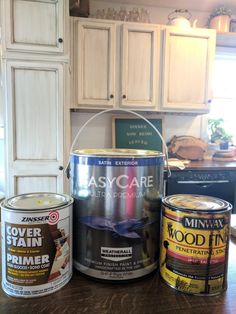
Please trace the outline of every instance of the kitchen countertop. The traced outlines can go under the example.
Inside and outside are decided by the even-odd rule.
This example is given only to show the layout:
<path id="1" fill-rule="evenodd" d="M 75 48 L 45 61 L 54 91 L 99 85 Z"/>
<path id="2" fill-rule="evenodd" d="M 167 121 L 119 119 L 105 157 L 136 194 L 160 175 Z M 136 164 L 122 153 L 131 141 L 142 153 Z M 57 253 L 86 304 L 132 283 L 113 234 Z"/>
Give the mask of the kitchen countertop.
<path id="1" fill-rule="evenodd" d="M 143 314 L 170 313 L 181 314 L 185 313 L 190 314 L 198 314 L 202 313 L 207 314 L 227 314 L 236 313 L 236 238 L 231 237 L 229 252 L 228 281 L 228 289 L 224 292 L 217 296 L 197 296 L 189 295 L 179 292 L 165 284 L 160 278 L 158 272 L 147 278 L 133 283 L 120 284 L 102 283 L 91 280 L 84 277 L 75 271 L 71 281 L 64 287 L 57 292 L 50 295 L 38 298 L 28 299 L 24 299 L 9 297 L 0 289 L 0 313 L 22 314 L 41 313 L 55 314 L 62 313 L 78 314 L 82 313 L 95 314 Z M 235 222 L 236 215 L 232 215 Z"/>
<path id="2" fill-rule="evenodd" d="M 211 159 L 204 159 L 206 160 L 198 161 L 190 161 L 190 162 L 185 164 L 185 169 L 183 170 L 236 170 L 236 160 L 232 161 L 222 162 L 224 161 L 215 161 Z M 178 168 L 176 167 L 171 167 L 171 171 L 175 171 L 179 170 L 182 171 Z"/>

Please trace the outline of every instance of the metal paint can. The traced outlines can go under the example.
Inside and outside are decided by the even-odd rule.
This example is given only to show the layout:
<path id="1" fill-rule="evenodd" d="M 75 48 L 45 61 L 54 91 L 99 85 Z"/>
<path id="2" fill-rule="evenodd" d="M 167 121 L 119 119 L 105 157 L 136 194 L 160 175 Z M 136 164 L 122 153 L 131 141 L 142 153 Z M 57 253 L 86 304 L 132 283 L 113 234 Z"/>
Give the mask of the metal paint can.
<path id="1" fill-rule="evenodd" d="M 229 244 L 230 220 L 232 205 L 224 200 L 213 197 L 200 195 L 186 194 L 178 194 L 165 197 L 162 201 L 162 231 L 160 269 L 160 274 L 166 283 L 177 290 L 185 293 L 197 295 L 216 295 L 226 290 L 227 285 L 228 250 Z"/>
<path id="2" fill-rule="evenodd" d="M 88 276 L 98 279 L 114 281 L 125 281 L 142 277 L 157 269 L 159 264 L 161 199 L 163 195 L 164 155 L 156 151 L 117 149 L 87 149 L 74 151 L 71 155 L 70 164 L 71 192 L 74 199 L 73 226 L 74 243 L 73 258 L 75 268 Z"/>
<path id="3" fill-rule="evenodd" d="M 5 200 L 1 205 L 2 253 L 2 287 L 5 293 L 11 296 L 29 298 L 43 296 L 56 291 L 68 283 L 72 275 L 72 207 L 73 199 L 69 196 L 61 194 L 49 193 L 34 193 L 19 195 Z"/>

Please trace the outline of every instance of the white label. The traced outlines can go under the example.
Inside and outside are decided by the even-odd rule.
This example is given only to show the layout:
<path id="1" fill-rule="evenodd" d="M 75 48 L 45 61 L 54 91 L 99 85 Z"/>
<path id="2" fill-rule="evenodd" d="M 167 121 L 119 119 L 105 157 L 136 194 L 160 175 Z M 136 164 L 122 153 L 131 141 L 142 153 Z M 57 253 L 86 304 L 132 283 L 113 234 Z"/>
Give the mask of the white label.
<path id="1" fill-rule="evenodd" d="M 119 261 L 126 260 L 132 258 L 132 247 L 115 248 L 109 247 L 101 247 L 101 258 L 108 260 L 115 261 Z"/>

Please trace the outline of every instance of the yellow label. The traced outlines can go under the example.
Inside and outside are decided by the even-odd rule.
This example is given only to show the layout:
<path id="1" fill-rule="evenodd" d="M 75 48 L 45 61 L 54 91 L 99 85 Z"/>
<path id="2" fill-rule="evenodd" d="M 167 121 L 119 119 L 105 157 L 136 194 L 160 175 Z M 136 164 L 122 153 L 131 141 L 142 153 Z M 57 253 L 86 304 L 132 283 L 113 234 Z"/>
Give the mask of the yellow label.
<path id="1" fill-rule="evenodd" d="M 173 210 L 167 207 L 163 207 L 162 228 L 162 245 L 160 263 L 160 273 L 164 280 L 170 285 L 183 292 L 194 294 L 217 294 L 226 289 L 226 281 L 227 261 L 229 237 L 229 213 L 224 213 L 210 214 L 179 211 Z"/>

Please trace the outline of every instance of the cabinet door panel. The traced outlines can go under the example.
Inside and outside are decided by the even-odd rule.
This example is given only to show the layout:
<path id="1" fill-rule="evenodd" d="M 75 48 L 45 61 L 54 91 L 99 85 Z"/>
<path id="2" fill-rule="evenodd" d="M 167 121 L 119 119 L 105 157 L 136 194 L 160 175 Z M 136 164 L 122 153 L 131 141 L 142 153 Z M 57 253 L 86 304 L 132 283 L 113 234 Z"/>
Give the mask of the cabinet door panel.
<path id="1" fill-rule="evenodd" d="M 159 46 L 159 40 L 160 36 L 159 27 L 141 26 L 130 24 L 123 25 L 122 56 L 122 106 L 125 106 L 151 108 L 155 107 L 156 103 L 158 87 L 157 81 L 159 68 L 159 56 L 157 49 Z"/>
<path id="2" fill-rule="evenodd" d="M 25 50 L 39 52 L 63 52 L 63 42 L 58 41 L 59 38 L 64 38 L 64 5 L 68 5 L 68 1 L 46 0 L 42 1 L 24 0 L 5 0 L 6 16 L 6 38 L 7 42 L 6 45 L 8 49 Z"/>
<path id="3" fill-rule="evenodd" d="M 15 159 L 18 160 L 23 159 L 57 160 L 57 132 L 58 106 L 56 98 L 57 96 L 57 87 L 56 83 L 57 79 L 57 71 L 38 68 L 14 68 L 14 79 L 15 95 L 13 112 L 14 114 L 13 119 L 15 122 Z"/>
<path id="4" fill-rule="evenodd" d="M 115 24 L 103 23 L 101 24 L 97 23 L 80 21 L 78 24 L 78 50 L 77 54 L 78 62 L 78 105 L 99 105 L 111 107 L 114 105 L 115 63 Z"/>
<path id="5" fill-rule="evenodd" d="M 39 192 L 53 192 L 57 191 L 57 180 L 56 176 L 48 177 L 39 176 L 35 177 L 17 176 L 15 179 L 16 194 L 32 193 Z"/>
<path id="6" fill-rule="evenodd" d="M 86 98 L 97 99 L 95 98 L 107 100 L 108 97 L 107 92 L 107 82 L 109 82 L 109 63 L 106 61 L 109 60 L 109 29 L 104 30 L 92 29 L 85 29 L 84 34 L 84 64 L 86 65 L 84 69 L 84 97 Z M 96 50 L 96 57 L 95 59 L 94 52 Z M 98 80 L 99 76 L 101 78 Z"/>
<path id="7" fill-rule="evenodd" d="M 214 34 L 212 30 L 193 29 L 182 31 L 174 29 L 165 29 L 164 52 L 165 50 L 164 59 L 162 106 L 165 109 L 180 109 L 192 111 L 208 110 L 208 103 L 210 92 L 210 87 L 212 64 L 214 57 Z"/>
<path id="8" fill-rule="evenodd" d="M 151 33 L 145 34 L 136 32 L 130 32 L 129 36 L 128 51 L 130 52 L 132 49 L 132 47 L 136 47 L 138 53 L 134 54 L 130 53 L 128 55 L 128 64 L 130 77 L 128 81 L 127 91 L 129 91 L 129 98 L 135 101 L 141 100 L 145 100 L 150 101 L 152 97 L 151 93 L 152 89 L 150 85 L 151 83 L 151 74 L 152 76 L 151 63 Z M 130 78 L 135 78 L 135 80 Z M 136 66 L 141 65 L 143 66 Z"/>
<path id="9" fill-rule="evenodd" d="M 169 71 L 169 82 L 168 86 L 169 92 L 169 96 L 168 101 L 171 103 L 186 103 L 190 102 L 191 103 L 202 104 L 205 99 L 205 87 L 207 83 L 206 71 L 207 63 L 207 40 L 203 40 L 200 38 L 194 38 L 184 37 L 180 39 L 176 36 L 171 39 L 170 48 L 171 52 L 169 62 L 169 69 L 171 73 Z M 189 88 L 190 85 L 193 88 Z"/>
<path id="10" fill-rule="evenodd" d="M 6 66 L 7 96 L 8 102 L 6 107 L 6 111 L 8 118 L 6 122 L 6 148 L 7 174 L 6 195 L 13 195 L 24 189 L 29 192 L 36 188 L 36 180 L 39 182 L 39 187 L 43 185 L 40 182 L 45 182 L 45 188 L 54 189 L 54 192 L 63 192 L 63 174 L 58 167 L 63 165 L 63 147 L 64 143 L 63 138 L 64 133 L 63 118 L 63 65 L 55 63 L 43 63 L 20 61 L 7 61 Z"/>

